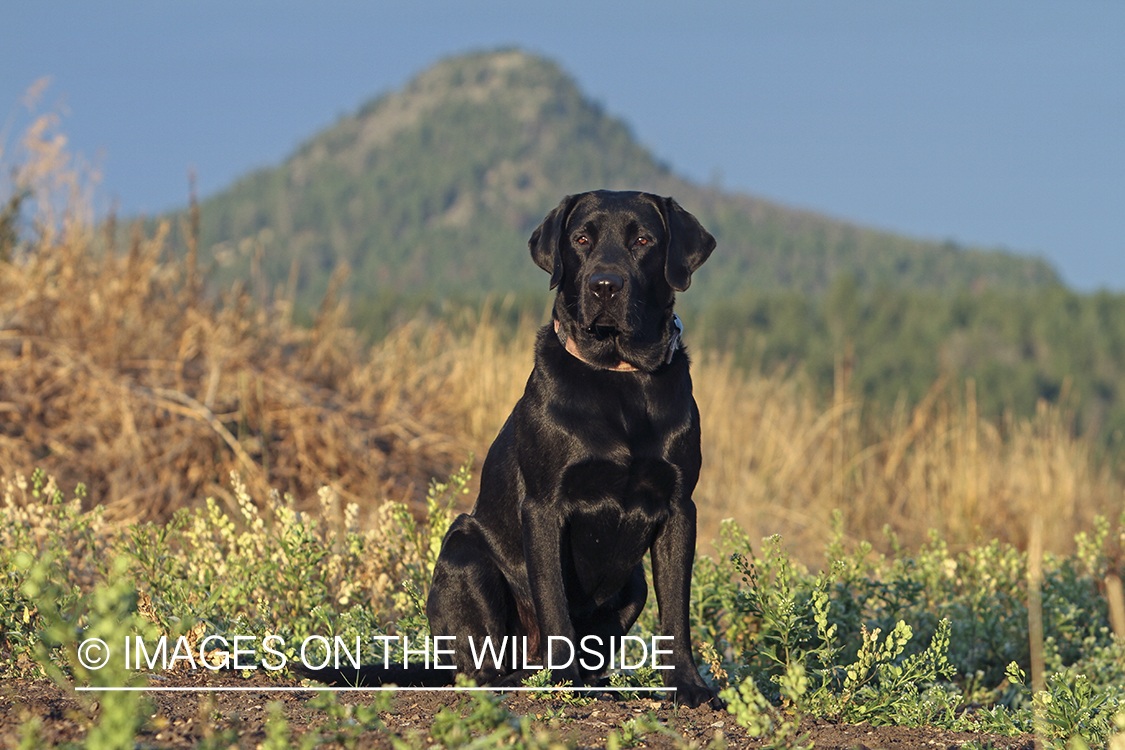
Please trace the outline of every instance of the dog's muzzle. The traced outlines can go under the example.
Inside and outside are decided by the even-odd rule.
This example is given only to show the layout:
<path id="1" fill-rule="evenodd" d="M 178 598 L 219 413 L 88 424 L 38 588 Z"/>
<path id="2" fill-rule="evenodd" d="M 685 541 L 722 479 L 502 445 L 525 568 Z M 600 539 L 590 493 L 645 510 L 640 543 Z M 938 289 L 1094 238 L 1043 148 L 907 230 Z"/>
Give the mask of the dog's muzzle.
<path id="1" fill-rule="evenodd" d="M 670 364 L 676 352 L 680 347 L 683 330 L 683 324 L 677 314 L 673 312 L 671 322 L 672 329 L 664 364 Z M 565 331 L 562 327 L 560 321 L 556 318 L 553 322 L 554 331 L 560 342 L 569 354 L 589 365 L 595 366 L 580 353 L 575 342 L 567 336 Z M 625 372 L 634 372 L 638 369 L 622 360 L 616 366 L 603 368 L 614 371 Z"/>

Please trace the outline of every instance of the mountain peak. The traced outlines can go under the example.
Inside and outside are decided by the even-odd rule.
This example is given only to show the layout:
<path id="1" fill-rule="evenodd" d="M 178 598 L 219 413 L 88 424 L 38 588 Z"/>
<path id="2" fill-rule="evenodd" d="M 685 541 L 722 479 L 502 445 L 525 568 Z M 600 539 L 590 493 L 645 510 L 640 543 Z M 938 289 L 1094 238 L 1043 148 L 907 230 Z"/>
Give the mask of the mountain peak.
<path id="1" fill-rule="evenodd" d="M 321 145 L 323 155 L 332 144 L 345 147 L 334 149 L 342 163 L 354 163 L 354 156 L 345 146 L 352 146 L 364 151 L 390 143 L 398 133 L 419 126 L 435 112 L 452 107 L 504 107 L 519 121 L 530 124 L 543 116 L 543 110 L 561 95 L 580 98 L 577 86 L 553 63 L 516 49 L 504 49 L 491 52 L 479 52 L 444 59 L 417 75 L 400 91 L 385 94 L 364 105 L 355 115 L 345 118 L 333 128 L 336 138 L 328 140 L 318 136 L 305 146 L 307 150 Z"/>
<path id="2" fill-rule="evenodd" d="M 508 48 L 485 52 L 477 52 L 445 58 L 416 76 L 402 91 L 401 96 L 435 100 L 452 97 L 470 100 L 477 103 L 493 100 L 507 101 L 516 96 L 524 97 L 539 91 L 545 101 L 558 85 L 568 85 L 576 89 L 572 80 L 554 63 L 515 48 Z M 533 114 L 533 109 L 527 108 L 527 114 Z"/>
<path id="3" fill-rule="evenodd" d="M 747 196 L 720 193 L 676 177 L 639 144 L 626 123 L 605 113 L 557 64 L 519 49 L 508 48 L 447 57 L 418 74 L 400 90 L 383 94 L 310 139 L 279 167 L 258 171 L 203 203 L 203 243 L 238 274 L 249 266 L 246 238 L 255 239 L 264 250 L 263 271 L 269 281 L 282 282 L 296 261 L 305 302 L 322 294 L 332 268 L 345 260 L 353 270 L 352 287 L 370 299 L 382 293 L 434 295 L 471 289 L 480 293 L 546 289 L 544 279 L 526 256 L 526 239 L 540 218 L 566 194 L 596 188 L 648 190 L 672 195 L 701 218 L 721 244 L 697 278 L 692 294 L 729 294 L 750 288 L 792 288 L 808 292 L 824 291 L 837 273 L 852 273 L 861 283 L 938 288 L 1056 283 L 1058 278 L 1045 262 L 994 252 L 969 252 L 937 243 L 916 241 L 787 208 Z"/>

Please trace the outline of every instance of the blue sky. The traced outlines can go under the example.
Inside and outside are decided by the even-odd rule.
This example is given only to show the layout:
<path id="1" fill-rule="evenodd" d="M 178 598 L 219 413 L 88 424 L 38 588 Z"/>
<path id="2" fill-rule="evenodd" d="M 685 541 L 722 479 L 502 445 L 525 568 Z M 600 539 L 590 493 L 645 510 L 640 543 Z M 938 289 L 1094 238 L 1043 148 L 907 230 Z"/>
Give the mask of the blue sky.
<path id="1" fill-rule="evenodd" d="M 512 44 L 555 59 L 609 112 L 626 120 L 643 143 L 681 175 L 862 223 L 924 237 L 1006 248 L 1047 258 L 1076 289 L 1125 288 L 1125 3 L 959 0 L 945 2 L 790 0 L 685 3 L 681 0 L 530 2 L 251 2 L 243 0 L 101 0 L 97 2 L 12 0 L 0 16 L 0 134 L 8 156 L 28 118 L 18 101 L 36 78 L 53 77 L 40 111 L 60 107 L 72 146 L 102 168 L 101 208 L 116 202 L 121 213 L 154 212 L 186 202 L 188 169 L 196 171 L 201 194 L 213 193 L 250 169 L 278 162 L 310 135 L 379 93 L 395 88 L 442 56 Z"/>

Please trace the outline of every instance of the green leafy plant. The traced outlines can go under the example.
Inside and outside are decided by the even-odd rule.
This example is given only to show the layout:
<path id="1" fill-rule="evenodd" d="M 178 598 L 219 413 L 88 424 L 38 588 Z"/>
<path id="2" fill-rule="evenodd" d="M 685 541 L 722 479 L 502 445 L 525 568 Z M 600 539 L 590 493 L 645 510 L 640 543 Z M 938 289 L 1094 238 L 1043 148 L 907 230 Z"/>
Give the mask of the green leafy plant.
<path id="1" fill-rule="evenodd" d="M 759 689 L 753 677 L 747 676 L 737 688 L 731 687 L 720 692 L 720 697 L 727 701 L 727 709 L 752 737 L 768 737 L 766 747 L 793 750 L 807 750 L 812 747 L 807 734 L 801 735 L 799 731 L 806 691 L 808 686 L 803 666 L 798 663 L 792 663 L 778 683 L 781 697 L 789 707 L 789 711 L 773 705 Z"/>
<path id="2" fill-rule="evenodd" d="M 69 687 L 74 683 L 84 689 L 139 687 L 146 683 L 143 674 L 127 667 L 125 654 L 131 638 L 151 636 L 154 628 L 137 615 L 135 586 L 125 575 L 129 561 L 117 557 L 111 565 L 118 578 L 114 583 L 97 585 L 89 594 L 82 594 L 65 584 L 57 560 L 48 555 L 36 561 L 22 551 L 14 562 L 28 572 L 20 590 L 36 608 L 42 628 L 36 635 L 34 648 L 39 663 L 58 684 Z M 91 705 L 96 700 L 100 707 L 97 721 L 87 730 L 86 745 L 93 750 L 113 750 L 133 747 L 136 733 L 144 721 L 147 700 L 140 692 L 111 690 L 107 692 L 81 693 Z"/>
<path id="3" fill-rule="evenodd" d="M 541 692 L 529 692 L 530 697 L 541 700 L 550 700 L 566 705 L 586 705 L 594 699 L 582 691 L 551 691 L 545 690 Z M 543 669 L 525 678 L 523 682 L 523 687 L 542 688 L 550 688 L 571 687 L 571 681 L 553 681 L 551 669 Z"/>
<path id="4" fill-rule="evenodd" d="M 660 687 L 663 683 L 659 674 L 649 666 L 643 665 L 635 670 L 624 672 L 616 672 L 610 675 L 609 680 L 610 687 L 617 688 L 640 687 Z M 642 696 L 640 692 L 622 691 L 616 694 L 620 700 L 633 700 Z"/>
<path id="5" fill-rule="evenodd" d="M 309 708 L 323 712 L 326 716 L 325 721 L 305 735 L 301 741 L 301 748 L 311 749 L 326 743 L 331 743 L 348 748 L 356 746 L 360 737 L 367 732 L 372 731 L 381 732 L 385 730 L 385 725 L 379 716 L 380 712 L 390 709 L 391 697 L 389 693 L 376 693 L 374 701 L 370 704 L 342 703 L 334 693 L 325 692 L 319 694 L 307 703 Z"/>

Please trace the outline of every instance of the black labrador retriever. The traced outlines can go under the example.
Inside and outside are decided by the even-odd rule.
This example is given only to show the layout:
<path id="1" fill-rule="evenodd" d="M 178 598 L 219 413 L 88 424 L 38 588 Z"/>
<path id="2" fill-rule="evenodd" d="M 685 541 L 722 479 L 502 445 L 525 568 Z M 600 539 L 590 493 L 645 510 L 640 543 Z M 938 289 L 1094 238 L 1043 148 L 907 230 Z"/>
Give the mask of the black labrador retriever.
<path id="1" fill-rule="evenodd" d="M 566 197 L 532 234 L 529 244 L 534 261 L 551 275 L 550 287 L 557 290 L 552 323 L 538 332 L 534 367 L 523 395 L 490 448 L 482 470 L 480 494 L 472 513 L 458 516 L 443 541 L 426 607 L 432 636 L 445 636 L 456 669 L 484 684 L 517 685 L 553 654 L 561 654 L 551 679 L 587 686 L 603 672 L 646 603 L 647 587 L 641 559 L 649 550 L 663 639 L 660 643 L 664 680 L 680 704 L 722 706 L 714 691 L 704 683 L 693 661 L 689 627 L 689 594 L 696 534 L 696 510 L 692 498 L 701 464 L 699 415 L 692 393 L 688 356 L 680 344 L 681 326 L 673 310 L 675 292 L 688 289 L 692 274 L 713 252 L 716 240 L 674 200 L 645 193 L 598 191 Z M 356 670 L 300 670 L 309 677 L 340 684 L 449 684 L 451 672 L 366 666 Z M 523 658 L 481 659 L 486 636 L 494 643 L 522 643 Z M 567 646 L 574 657 L 563 667 Z"/>

